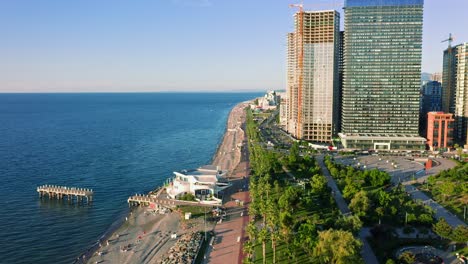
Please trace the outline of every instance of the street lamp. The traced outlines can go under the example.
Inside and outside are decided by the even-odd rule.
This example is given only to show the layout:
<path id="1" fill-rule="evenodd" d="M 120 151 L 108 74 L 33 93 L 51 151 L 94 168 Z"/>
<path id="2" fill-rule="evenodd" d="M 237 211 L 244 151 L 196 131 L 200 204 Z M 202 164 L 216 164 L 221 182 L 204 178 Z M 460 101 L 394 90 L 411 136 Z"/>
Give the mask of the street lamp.
<path id="1" fill-rule="evenodd" d="M 466 213 L 467 207 L 465 204 L 464 209 L 464 221 L 466 221 Z"/>

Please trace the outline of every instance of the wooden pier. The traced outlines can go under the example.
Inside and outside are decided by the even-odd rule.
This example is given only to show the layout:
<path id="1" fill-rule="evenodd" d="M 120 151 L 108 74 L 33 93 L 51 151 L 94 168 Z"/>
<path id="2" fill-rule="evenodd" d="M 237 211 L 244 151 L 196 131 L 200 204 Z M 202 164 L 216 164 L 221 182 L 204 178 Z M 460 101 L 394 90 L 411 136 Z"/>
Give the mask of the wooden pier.
<path id="1" fill-rule="evenodd" d="M 45 185 L 37 187 L 37 191 L 41 199 L 47 197 L 50 199 L 64 200 L 67 199 L 69 203 L 73 203 L 75 201 L 78 203 L 84 203 L 85 199 L 88 204 L 93 201 L 93 194 L 94 194 L 92 189 L 60 186 L 52 185 Z"/>

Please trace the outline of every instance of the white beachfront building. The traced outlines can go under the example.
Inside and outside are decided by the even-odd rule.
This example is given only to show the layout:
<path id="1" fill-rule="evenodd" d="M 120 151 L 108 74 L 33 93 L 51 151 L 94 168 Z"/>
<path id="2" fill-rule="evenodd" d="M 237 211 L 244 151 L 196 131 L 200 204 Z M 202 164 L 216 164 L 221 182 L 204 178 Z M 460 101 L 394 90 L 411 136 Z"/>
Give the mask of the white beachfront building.
<path id="1" fill-rule="evenodd" d="M 219 198 L 222 190 L 227 189 L 230 185 L 226 178 L 225 178 L 227 171 L 223 171 L 215 166 L 207 165 L 193 170 L 183 170 L 179 172 L 174 172 L 175 177 L 174 177 L 169 185 L 166 189 L 169 196 L 173 199 L 177 199 L 186 194 L 193 194 L 198 201 L 206 203 L 214 203 L 218 204 L 222 202 Z"/>

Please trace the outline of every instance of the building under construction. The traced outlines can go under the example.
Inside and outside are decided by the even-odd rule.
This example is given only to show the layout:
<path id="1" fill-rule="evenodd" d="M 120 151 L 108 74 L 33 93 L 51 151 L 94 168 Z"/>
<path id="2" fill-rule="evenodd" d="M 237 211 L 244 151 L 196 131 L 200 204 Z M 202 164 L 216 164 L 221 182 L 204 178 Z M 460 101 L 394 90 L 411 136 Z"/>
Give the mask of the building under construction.
<path id="1" fill-rule="evenodd" d="M 286 127 L 287 131 L 297 138 L 317 142 L 332 142 L 332 136 L 338 133 L 336 124 L 339 118 L 338 109 L 338 63 L 339 41 L 339 13 L 335 11 L 302 11 L 302 5 L 300 11 L 294 15 L 295 25 L 295 31 L 288 34 L 287 64 L 287 98 L 285 107 L 287 111 L 285 118 L 287 118 Z"/>

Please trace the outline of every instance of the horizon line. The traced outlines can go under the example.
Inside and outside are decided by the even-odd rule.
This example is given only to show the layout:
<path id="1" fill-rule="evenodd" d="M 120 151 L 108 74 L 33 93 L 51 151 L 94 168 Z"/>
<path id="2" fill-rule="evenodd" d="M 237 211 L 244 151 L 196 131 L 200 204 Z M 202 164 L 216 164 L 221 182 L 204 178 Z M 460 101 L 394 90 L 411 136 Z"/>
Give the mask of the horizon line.
<path id="1" fill-rule="evenodd" d="M 0 94 L 117 94 L 142 93 L 140 94 L 149 93 L 255 93 L 271 91 L 286 91 L 283 89 L 278 90 L 272 89 L 255 89 L 253 90 L 200 90 L 196 91 L 190 90 L 183 90 L 169 91 L 171 90 L 163 91 L 23 91 L 25 92 L 17 91 L 0 91 Z"/>

